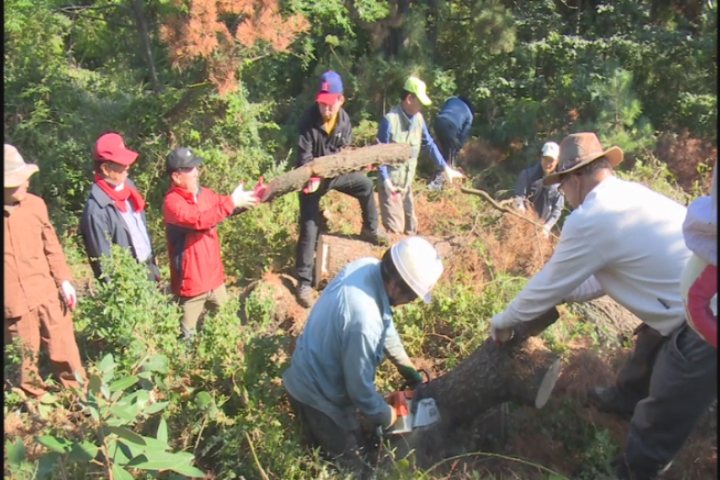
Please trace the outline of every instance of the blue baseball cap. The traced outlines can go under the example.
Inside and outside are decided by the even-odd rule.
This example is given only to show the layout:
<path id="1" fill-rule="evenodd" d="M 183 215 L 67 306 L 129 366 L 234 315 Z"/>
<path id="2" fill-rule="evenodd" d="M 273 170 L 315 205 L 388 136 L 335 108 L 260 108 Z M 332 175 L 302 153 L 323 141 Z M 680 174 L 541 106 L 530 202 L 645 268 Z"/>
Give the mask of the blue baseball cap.
<path id="1" fill-rule="evenodd" d="M 317 102 L 329 105 L 333 105 L 343 93 L 343 86 L 341 78 L 339 74 L 331 70 L 329 70 L 321 75 L 319 83 L 319 92 L 316 98 Z"/>

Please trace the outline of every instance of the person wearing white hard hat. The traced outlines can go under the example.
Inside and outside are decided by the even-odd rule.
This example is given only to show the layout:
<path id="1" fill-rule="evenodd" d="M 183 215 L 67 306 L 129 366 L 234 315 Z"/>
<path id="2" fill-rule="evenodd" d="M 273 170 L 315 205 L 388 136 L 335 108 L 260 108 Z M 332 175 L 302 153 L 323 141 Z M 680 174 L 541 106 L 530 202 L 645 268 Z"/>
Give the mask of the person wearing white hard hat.
<path id="1" fill-rule="evenodd" d="M 539 163 L 525 169 L 520 174 L 516 183 L 515 192 L 515 202 L 518 209 L 525 212 L 525 201 L 531 202 L 538 216 L 544 224 L 543 233 L 545 238 L 549 237 L 550 231 L 559 219 L 564 206 L 564 197 L 557 185 L 543 186 L 543 179 L 556 170 L 560 151 L 559 145 L 554 142 L 546 142 L 543 147 L 541 153 L 542 157 Z"/>
<path id="2" fill-rule="evenodd" d="M 395 411 L 376 390 L 374 380 L 377 368 L 385 354 L 412 388 L 422 383 L 422 377 L 414 367 L 403 346 L 393 323 L 393 309 L 420 298 L 429 304 L 432 290 L 443 271 L 443 264 L 435 248 L 422 237 L 408 237 L 387 249 L 381 260 L 365 258 L 349 263 L 327 286 L 315 304 L 299 339 L 289 367 L 283 374 L 283 382 L 294 410 L 310 445 L 320 447 L 326 456 L 344 463 L 349 469 L 361 465 L 358 449 L 362 444 L 356 410 L 360 411 L 369 422 L 385 430 L 396 422 Z"/>
<path id="3" fill-rule="evenodd" d="M 55 373 L 64 387 L 78 387 L 75 375 L 85 378 L 85 372 L 82 366 L 69 310 L 74 309 L 77 303 L 77 295 L 71 283 L 71 273 L 54 229 L 50 222 L 45 202 L 39 197 L 28 193 L 30 177 L 39 170 L 37 165 L 26 163 L 15 146 L 4 144 L 4 302 L 5 340 L 7 345 L 18 341 L 29 354 L 23 356 L 20 371 L 20 389 L 30 397 L 39 399 L 47 393 L 46 386 L 38 371 L 37 358 L 42 343 L 46 348 Z"/>

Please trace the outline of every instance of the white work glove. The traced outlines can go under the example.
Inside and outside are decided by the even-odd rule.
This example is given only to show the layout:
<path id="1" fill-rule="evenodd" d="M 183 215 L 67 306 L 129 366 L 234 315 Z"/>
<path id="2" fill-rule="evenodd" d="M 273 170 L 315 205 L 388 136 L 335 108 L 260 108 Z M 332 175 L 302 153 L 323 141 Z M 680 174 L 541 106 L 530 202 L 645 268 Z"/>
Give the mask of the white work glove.
<path id="1" fill-rule="evenodd" d="M 510 324 L 506 319 L 505 321 L 506 316 L 499 314 L 493 317 L 491 321 L 490 334 L 492 339 L 497 343 L 502 343 L 507 341 L 511 338 L 512 334 L 512 330 L 511 329 L 514 324 Z"/>
<path id="2" fill-rule="evenodd" d="M 315 192 L 319 189 L 321 181 L 321 177 L 311 177 L 310 179 L 302 191 L 306 194 L 310 194 Z"/>
<path id="3" fill-rule="evenodd" d="M 453 179 L 461 179 L 465 178 L 465 175 L 461 172 L 450 167 L 451 166 L 446 166 L 444 170 L 444 174 L 449 183 L 452 183 Z"/>
<path id="4" fill-rule="evenodd" d="M 544 226 L 542 230 L 542 234 L 545 239 L 548 239 L 550 235 L 550 227 L 546 226 Z"/>
<path id="5" fill-rule="evenodd" d="M 396 198 L 397 194 L 403 193 L 401 189 L 395 185 L 393 183 L 388 177 L 387 179 L 385 179 L 383 183 L 386 190 L 390 194 L 392 198 Z"/>
<path id="6" fill-rule="evenodd" d="M 62 282 L 61 287 L 66 303 L 71 311 L 76 307 L 77 303 L 77 297 L 76 292 L 74 288 L 68 280 Z"/>
<path id="7" fill-rule="evenodd" d="M 241 182 L 236 188 L 231 195 L 236 208 L 251 208 L 255 206 L 259 203 L 254 191 L 252 190 L 244 191 L 244 182 Z"/>
<path id="8" fill-rule="evenodd" d="M 521 212 L 523 213 L 527 210 L 525 208 L 523 199 L 519 198 L 516 198 L 515 204 L 517 209 Z"/>

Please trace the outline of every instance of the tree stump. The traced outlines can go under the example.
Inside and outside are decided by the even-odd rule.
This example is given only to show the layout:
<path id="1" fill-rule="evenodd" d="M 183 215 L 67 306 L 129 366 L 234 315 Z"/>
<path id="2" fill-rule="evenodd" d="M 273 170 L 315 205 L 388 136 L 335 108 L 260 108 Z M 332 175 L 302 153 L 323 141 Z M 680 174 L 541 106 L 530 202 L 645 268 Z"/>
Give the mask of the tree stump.
<path id="1" fill-rule="evenodd" d="M 429 426 L 417 428 L 408 434 L 390 436 L 391 445 L 398 448 L 397 454 L 402 457 L 412 452 L 417 466 L 426 469 L 441 460 L 457 445 L 458 438 L 457 433 L 465 426 L 469 426 L 484 412 L 507 401 L 518 401 L 541 409 L 546 403 L 554 387 L 560 372 L 560 358 L 545 348 L 539 340 L 529 338 L 542 332 L 559 318 L 557 310 L 553 308 L 534 320 L 520 325 L 514 329 L 512 339 L 501 345 L 496 344 L 492 339 L 488 339 L 469 357 L 458 366 L 444 375 L 417 388 L 414 393 L 413 406 L 417 405 L 423 398 L 433 398 L 440 413 L 441 422 Z"/>
<path id="2" fill-rule="evenodd" d="M 407 161 L 411 154 L 411 146 L 403 144 L 378 144 L 354 149 L 345 149 L 336 154 L 316 158 L 312 161 L 277 177 L 270 182 L 261 200 L 263 202 L 269 202 L 285 194 L 302 190 L 311 177 L 332 178 L 371 166 L 388 165 L 396 165 Z"/>

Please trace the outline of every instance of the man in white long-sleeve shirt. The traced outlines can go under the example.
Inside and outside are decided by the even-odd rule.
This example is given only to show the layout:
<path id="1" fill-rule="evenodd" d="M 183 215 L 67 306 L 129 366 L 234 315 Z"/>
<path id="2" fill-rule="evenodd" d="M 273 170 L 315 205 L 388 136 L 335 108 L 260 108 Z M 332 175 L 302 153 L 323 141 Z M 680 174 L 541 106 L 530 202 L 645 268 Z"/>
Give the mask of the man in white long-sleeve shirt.
<path id="1" fill-rule="evenodd" d="M 492 319 L 491 334 L 495 339 L 509 337 L 497 333 L 524 321 L 531 320 L 558 303 L 587 301 L 607 294 L 643 321 L 638 329 L 635 350 L 619 373 L 614 388 L 594 387 L 588 397 L 599 409 L 632 417 L 625 449 L 614 461 L 615 474 L 621 479 L 650 480 L 677 454 L 697 421 L 717 396 L 717 350 L 703 341 L 687 324 L 679 286 L 681 273 L 690 255 L 683 239 L 682 226 L 687 211 L 683 206 L 639 184 L 618 179 L 611 170 L 622 161 L 623 153 L 618 147 L 603 149 L 594 133 L 580 133 L 567 136 L 560 145 L 560 163 L 557 173 L 545 177 L 545 184 L 559 183 L 566 198 L 574 210 L 564 223 L 559 244 L 552 258 L 505 310 Z"/>

